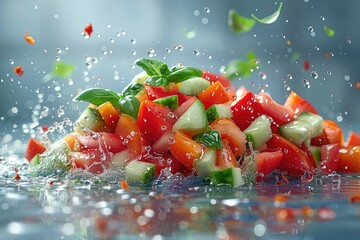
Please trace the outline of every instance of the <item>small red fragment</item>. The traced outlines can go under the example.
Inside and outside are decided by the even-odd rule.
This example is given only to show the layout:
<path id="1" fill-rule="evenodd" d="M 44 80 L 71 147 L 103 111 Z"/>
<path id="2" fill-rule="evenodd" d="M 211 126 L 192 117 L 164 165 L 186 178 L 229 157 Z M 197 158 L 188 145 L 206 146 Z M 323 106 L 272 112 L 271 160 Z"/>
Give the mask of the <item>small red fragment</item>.
<path id="1" fill-rule="evenodd" d="M 87 24 L 89 25 L 85 26 L 84 31 L 90 38 L 92 32 L 93 32 L 92 24 Z"/>
<path id="2" fill-rule="evenodd" d="M 275 209 L 275 216 L 278 220 L 283 221 L 294 219 L 299 215 L 299 213 L 298 209 L 294 208 L 286 207 L 282 207 L 284 208 L 279 208 Z"/>
<path id="3" fill-rule="evenodd" d="M 24 73 L 24 71 L 22 67 L 21 66 L 18 66 L 14 67 L 14 74 L 15 72 L 18 76 L 22 76 Z"/>
<path id="4" fill-rule="evenodd" d="M 355 87 L 356 89 L 360 89 L 360 82 L 356 82 L 358 83 L 355 83 Z"/>
<path id="5" fill-rule="evenodd" d="M 34 45 L 35 44 L 35 40 L 32 38 L 34 37 L 28 36 L 28 32 L 26 30 L 25 35 L 26 36 L 24 36 L 27 43 L 32 44 L 30 45 Z"/>
<path id="6" fill-rule="evenodd" d="M 304 62 L 304 70 L 307 70 L 305 71 L 309 70 L 310 66 L 309 62 L 310 61 L 306 60 Z"/>
<path id="7" fill-rule="evenodd" d="M 307 205 L 305 205 L 301 207 L 301 211 L 304 217 L 309 218 L 313 218 L 315 214 L 315 213 L 314 209 Z"/>
<path id="8" fill-rule="evenodd" d="M 331 54 L 330 53 L 326 53 L 325 56 L 326 60 L 327 59 L 331 58 Z"/>
<path id="9" fill-rule="evenodd" d="M 355 195 L 354 195 L 350 197 L 349 201 L 352 203 L 360 203 L 360 193 Z"/>
<path id="10" fill-rule="evenodd" d="M 279 204 L 281 204 L 287 202 L 289 198 L 289 195 L 285 194 L 276 194 L 274 198 L 274 203 Z"/>
<path id="11" fill-rule="evenodd" d="M 122 189 L 127 190 L 131 189 L 130 188 L 127 182 L 123 179 L 121 179 L 120 182 Z"/>
<path id="12" fill-rule="evenodd" d="M 18 172 L 16 172 L 16 175 L 12 178 L 16 181 L 19 181 L 21 178 Z"/>

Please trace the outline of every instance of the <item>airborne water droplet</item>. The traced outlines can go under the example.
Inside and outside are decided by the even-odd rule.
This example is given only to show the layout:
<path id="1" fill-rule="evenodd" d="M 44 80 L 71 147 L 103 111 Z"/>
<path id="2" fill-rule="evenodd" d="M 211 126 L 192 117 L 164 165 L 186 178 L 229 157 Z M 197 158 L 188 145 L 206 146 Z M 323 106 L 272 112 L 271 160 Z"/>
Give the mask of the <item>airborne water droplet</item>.
<path id="1" fill-rule="evenodd" d="M 200 50 L 198 49 L 193 49 L 193 54 L 197 56 L 200 55 Z"/>
<path id="2" fill-rule="evenodd" d="M 132 39 L 130 40 L 131 44 L 136 44 L 136 39 Z"/>
<path id="3" fill-rule="evenodd" d="M 293 78 L 291 74 L 287 74 L 287 78 L 290 80 L 294 79 Z"/>
<path id="4" fill-rule="evenodd" d="M 261 71 L 259 74 L 260 79 L 265 80 L 267 79 L 267 74 L 265 72 Z"/>
<path id="5" fill-rule="evenodd" d="M 304 79 L 303 80 L 304 87 L 309 89 L 310 87 L 310 82 L 308 80 Z"/>
<path id="6" fill-rule="evenodd" d="M 316 71 L 312 71 L 310 75 L 312 78 L 317 79 L 318 77 L 318 73 Z"/>
<path id="7" fill-rule="evenodd" d="M 10 60 L 10 64 L 13 65 L 14 63 L 14 62 L 11 58 Z"/>
<path id="8" fill-rule="evenodd" d="M 205 7 L 204 10 L 206 13 L 210 13 L 210 9 L 207 7 Z"/>
<path id="9" fill-rule="evenodd" d="M 149 57 L 153 57 L 156 56 L 155 50 L 152 48 L 151 48 L 147 50 L 147 54 Z"/>

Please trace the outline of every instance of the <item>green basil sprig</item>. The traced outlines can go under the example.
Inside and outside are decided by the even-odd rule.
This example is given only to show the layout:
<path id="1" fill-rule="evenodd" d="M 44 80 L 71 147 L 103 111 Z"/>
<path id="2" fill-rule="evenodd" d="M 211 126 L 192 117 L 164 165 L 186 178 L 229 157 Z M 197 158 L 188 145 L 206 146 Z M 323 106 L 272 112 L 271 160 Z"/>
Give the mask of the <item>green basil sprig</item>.
<path id="1" fill-rule="evenodd" d="M 181 67 L 174 67 L 170 69 L 168 68 L 167 64 L 156 60 L 150 59 L 140 58 L 135 61 L 135 64 L 139 66 L 150 76 L 144 83 L 154 86 L 163 86 L 167 87 L 170 82 L 178 83 L 184 81 L 193 77 L 202 77 L 202 71 L 196 68 L 183 66 Z"/>
<path id="2" fill-rule="evenodd" d="M 220 133 L 214 130 L 211 130 L 204 132 L 194 136 L 193 139 L 194 140 L 198 142 L 203 144 L 208 147 L 215 147 L 221 149 L 223 148 L 221 137 Z"/>
<path id="3" fill-rule="evenodd" d="M 113 91 L 108 89 L 96 88 L 91 88 L 83 91 L 76 96 L 73 100 L 76 101 L 82 101 L 91 103 L 98 106 L 108 101 L 114 106 L 117 106 L 119 99 L 120 101 L 121 96 L 117 93 Z"/>

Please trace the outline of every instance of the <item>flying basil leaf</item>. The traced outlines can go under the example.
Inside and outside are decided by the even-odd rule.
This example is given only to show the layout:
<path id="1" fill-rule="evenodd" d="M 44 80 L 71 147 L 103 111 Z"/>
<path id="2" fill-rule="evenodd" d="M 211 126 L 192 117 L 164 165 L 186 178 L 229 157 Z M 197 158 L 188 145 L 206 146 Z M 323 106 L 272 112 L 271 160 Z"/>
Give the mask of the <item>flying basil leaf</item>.
<path id="1" fill-rule="evenodd" d="M 159 75 L 152 75 L 154 76 L 150 76 L 145 82 L 147 84 L 153 86 L 167 86 L 168 84 L 169 83 L 167 78 Z"/>
<path id="2" fill-rule="evenodd" d="M 291 57 L 291 61 L 294 62 L 298 61 L 301 57 L 301 56 L 300 52 L 294 52 Z"/>
<path id="3" fill-rule="evenodd" d="M 130 83 L 127 87 L 126 86 L 122 92 L 122 96 L 132 95 L 134 96 L 139 93 L 143 88 L 144 90 L 144 85 L 139 83 Z"/>
<path id="4" fill-rule="evenodd" d="M 83 101 L 91 103 L 98 106 L 108 101 L 114 106 L 117 106 L 117 104 L 120 98 L 119 94 L 113 91 L 108 89 L 95 88 L 91 88 L 83 91 L 79 94 L 72 100 L 77 101 Z"/>
<path id="5" fill-rule="evenodd" d="M 52 69 L 52 73 L 54 77 L 66 78 L 70 77 L 75 69 L 75 65 L 67 63 L 61 61 L 59 62 L 55 62 Z"/>
<path id="6" fill-rule="evenodd" d="M 242 78 L 246 78 L 250 76 L 253 72 L 253 71 L 259 67 L 259 66 L 256 62 L 256 58 L 255 53 L 251 52 L 249 52 L 246 60 L 240 59 L 233 60 L 229 62 L 223 71 L 223 74 L 230 79 L 233 79 L 241 77 Z"/>
<path id="7" fill-rule="evenodd" d="M 324 31 L 327 36 L 331 37 L 335 35 L 335 31 L 327 26 L 324 26 Z"/>
<path id="8" fill-rule="evenodd" d="M 169 82 L 173 82 L 177 83 L 195 77 L 201 77 L 202 75 L 202 71 L 199 69 L 191 67 L 178 67 L 176 68 L 172 68 L 173 71 L 167 76 Z"/>
<path id="9" fill-rule="evenodd" d="M 235 32 L 246 32 L 251 30 L 255 24 L 256 21 L 253 19 L 242 16 L 237 13 L 236 10 L 232 9 L 228 11 L 228 24 L 231 30 Z"/>
<path id="10" fill-rule="evenodd" d="M 158 75 L 163 75 L 167 73 L 169 73 L 168 68 L 168 66 L 164 63 L 156 60 L 141 58 L 135 61 L 135 64 L 141 67 L 149 76 Z"/>
<path id="11" fill-rule="evenodd" d="M 135 119 L 137 119 L 138 111 L 139 113 L 140 104 L 139 100 L 134 96 L 132 95 L 128 95 L 126 96 L 125 96 L 121 99 L 118 101 L 118 105 L 117 105 L 120 111 L 120 113 L 129 115 Z"/>
<path id="12" fill-rule="evenodd" d="M 192 31 L 187 32 L 183 35 L 185 35 L 185 38 L 190 39 L 192 39 L 196 37 L 197 33 L 197 31 L 196 30 L 192 30 Z"/>
<path id="13" fill-rule="evenodd" d="M 263 24 L 270 24 L 275 22 L 278 18 L 280 14 L 282 7 L 282 2 L 280 2 L 280 4 L 277 10 L 272 14 L 264 18 L 260 19 L 253 14 L 251 14 L 252 17 L 259 22 Z"/>
<path id="14" fill-rule="evenodd" d="M 210 130 L 206 132 L 204 132 L 194 136 L 193 139 L 194 140 L 198 142 L 203 144 L 208 147 L 215 147 L 220 149 L 223 148 L 221 137 L 220 133 L 214 130 Z"/>

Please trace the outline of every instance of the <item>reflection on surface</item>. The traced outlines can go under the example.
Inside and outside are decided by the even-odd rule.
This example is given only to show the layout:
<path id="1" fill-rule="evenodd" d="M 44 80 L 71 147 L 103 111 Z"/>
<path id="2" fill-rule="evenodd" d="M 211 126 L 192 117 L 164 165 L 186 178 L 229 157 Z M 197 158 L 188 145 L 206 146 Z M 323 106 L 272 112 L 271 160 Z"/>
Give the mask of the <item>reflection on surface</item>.
<path id="1" fill-rule="evenodd" d="M 227 186 L 218 187 L 206 186 L 199 182 L 190 188 L 187 181 L 194 183 L 194 178 L 186 179 L 178 186 L 145 188 L 133 186 L 128 190 L 121 189 L 120 184 L 115 182 L 99 183 L 73 181 L 52 180 L 41 186 L 37 183 L 21 182 L 14 184 L 2 184 L 0 190 L 1 216 L 0 214 L 1 234 L 7 239 L 21 239 L 26 238 L 39 239 L 116 239 L 252 239 L 260 237 L 282 239 L 322 238 L 333 239 L 344 231 L 348 231 L 350 237 L 360 233 L 354 225 L 360 223 L 359 208 L 358 203 L 350 203 L 349 198 L 359 193 L 360 179 L 355 177 L 343 177 L 337 180 L 342 184 L 334 186 L 332 176 L 321 176 L 321 186 L 318 179 L 306 184 L 293 180 L 290 184 L 276 185 L 272 181 L 255 186 L 233 189 Z"/>

